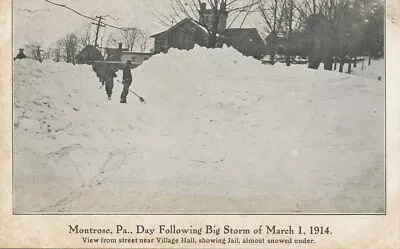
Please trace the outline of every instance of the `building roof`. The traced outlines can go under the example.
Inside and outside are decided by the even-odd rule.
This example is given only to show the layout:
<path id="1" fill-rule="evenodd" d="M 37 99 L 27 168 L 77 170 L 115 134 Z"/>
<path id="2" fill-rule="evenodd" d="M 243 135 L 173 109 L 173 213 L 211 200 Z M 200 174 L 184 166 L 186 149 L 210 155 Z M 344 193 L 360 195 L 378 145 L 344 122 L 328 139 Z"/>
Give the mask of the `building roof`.
<path id="1" fill-rule="evenodd" d="M 225 39 L 230 40 L 240 39 L 247 38 L 251 41 L 252 41 L 265 44 L 264 40 L 259 33 L 256 28 L 228 28 L 230 29 L 226 29 L 224 35 Z M 155 38 L 156 36 L 160 36 L 170 32 L 180 27 L 186 23 L 189 22 L 196 27 L 202 30 L 204 33 L 209 34 L 208 30 L 203 26 L 194 21 L 189 18 L 185 18 L 173 26 L 166 30 L 150 36 L 151 38 Z"/>
<path id="2" fill-rule="evenodd" d="M 241 39 L 246 38 L 254 42 L 265 43 L 264 39 L 263 39 L 259 33 L 256 28 L 228 28 L 230 29 L 226 29 L 224 33 L 224 39 L 228 40 Z"/>
<path id="3" fill-rule="evenodd" d="M 99 50 L 92 45 L 86 45 L 76 56 L 77 59 L 90 60 L 102 60 L 104 59 Z"/>
<path id="4" fill-rule="evenodd" d="M 196 22 L 188 18 L 185 18 L 173 26 L 166 30 L 158 33 L 151 36 L 149 37 L 153 38 L 157 36 L 163 35 L 172 31 L 180 27 L 186 23 L 188 22 L 195 26 L 196 27 L 200 29 L 204 32 L 208 34 L 208 33 L 207 29 Z"/>

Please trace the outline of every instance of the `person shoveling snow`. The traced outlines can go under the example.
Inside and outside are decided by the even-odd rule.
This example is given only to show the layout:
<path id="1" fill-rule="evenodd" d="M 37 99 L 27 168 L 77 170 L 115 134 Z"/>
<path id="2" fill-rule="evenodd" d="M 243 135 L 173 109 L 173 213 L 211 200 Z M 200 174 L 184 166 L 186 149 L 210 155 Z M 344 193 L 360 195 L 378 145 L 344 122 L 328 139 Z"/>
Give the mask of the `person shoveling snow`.
<path id="1" fill-rule="evenodd" d="M 120 99 L 120 103 L 126 103 L 126 100 L 128 93 L 129 88 L 132 82 L 132 76 L 130 66 L 131 66 L 131 62 L 129 59 L 123 69 L 123 75 L 122 79 L 123 89 L 121 93 Z"/>
<path id="2" fill-rule="evenodd" d="M 130 60 L 128 60 L 124 68 L 123 69 L 122 82 L 118 80 L 123 86 L 123 90 L 122 90 L 120 99 L 120 103 L 127 103 L 126 100 L 128 93 L 128 91 L 130 91 L 139 98 L 139 99 L 142 103 L 146 103 L 145 99 L 137 94 L 129 88 L 132 82 L 132 75 L 130 67 L 132 64 Z"/>

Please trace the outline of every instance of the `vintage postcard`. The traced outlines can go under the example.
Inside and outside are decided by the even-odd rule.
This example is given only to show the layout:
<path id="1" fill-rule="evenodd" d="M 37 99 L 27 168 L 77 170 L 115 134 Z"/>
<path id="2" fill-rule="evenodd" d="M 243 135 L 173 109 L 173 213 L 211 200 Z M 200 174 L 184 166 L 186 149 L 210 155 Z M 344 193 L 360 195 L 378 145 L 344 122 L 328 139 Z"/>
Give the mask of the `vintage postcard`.
<path id="1" fill-rule="evenodd" d="M 400 44 L 399 7 L 396 1 L 370 0 L 103 0 L 10 0 L 0 3 L 2 34 L 0 39 L 1 69 L 1 122 L 0 247 L 127 248 L 396 248 L 400 246 L 399 180 L 400 131 L 399 76 Z"/>

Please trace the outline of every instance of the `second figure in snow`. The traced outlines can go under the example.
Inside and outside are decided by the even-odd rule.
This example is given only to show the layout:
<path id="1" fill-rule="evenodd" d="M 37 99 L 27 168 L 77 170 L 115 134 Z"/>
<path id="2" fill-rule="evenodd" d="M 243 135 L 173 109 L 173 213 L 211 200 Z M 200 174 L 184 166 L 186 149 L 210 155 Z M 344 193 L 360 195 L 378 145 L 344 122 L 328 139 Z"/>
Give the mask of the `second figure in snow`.
<path id="1" fill-rule="evenodd" d="M 128 94 L 129 88 L 132 82 L 132 76 L 130 66 L 131 68 L 131 62 L 129 59 L 123 69 L 123 75 L 122 79 L 123 89 L 121 93 L 120 102 L 121 103 L 126 103 L 127 96 Z"/>
<path id="2" fill-rule="evenodd" d="M 115 72 L 110 64 L 106 64 L 104 72 L 103 85 L 105 80 L 105 87 L 106 93 L 108 97 L 109 101 L 111 99 L 113 86 L 114 86 L 114 77 L 118 77 L 117 76 Z"/>

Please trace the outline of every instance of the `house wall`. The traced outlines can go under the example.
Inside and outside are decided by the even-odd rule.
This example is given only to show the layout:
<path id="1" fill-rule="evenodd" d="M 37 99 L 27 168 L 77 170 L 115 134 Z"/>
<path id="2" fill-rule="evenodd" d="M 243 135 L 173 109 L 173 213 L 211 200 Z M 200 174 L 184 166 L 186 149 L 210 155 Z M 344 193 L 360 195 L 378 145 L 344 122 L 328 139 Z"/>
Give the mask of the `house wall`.
<path id="1" fill-rule="evenodd" d="M 292 44 L 292 49 L 291 55 L 296 56 L 307 57 L 308 48 L 307 47 L 309 40 L 308 40 L 311 35 L 305 32 L 306 31 L 301 31 L 299 32 L 293 32 L 292 35 L 292 41 L 294 41 Z M 281 55 L 286 54 L 286 52 L 288 48 L 288 39 L 282 35 L 280 35 L 275 38 L 275 51 L 276 55 Z M 266 39 L 266 54 L 271 55 L 273 49 L 274 37 L 270 34 Z"/>
<path id="2" fill-rule="evenodd" d="M 102 56 L 100 51 L 93 47 L 87 46 L 75 57 L 75 59 L 77 64 L 81 64 L 86 63 L 93 61 L 100 60 L 104 60 L 103 56 Z"/>
<path id="3" fill-rule="evenodd" d="M 150 58 L 152 55 L 153 54 L 143 53 L 125 53 L 123 52 L 121 56 L 121 61 L 124 63 L 129 60 L 133 63 L 141 63 L 146 60 Z"/>
<path id="4" fill-rule="evenodd" d="M 163 34 L 155 37 L 154 42 L 154 53 L 166 52 L 167 51 L 169 47 L 169 43 L 168 36 Z"/>
<path id="5" fill-rule="evenodd" d="M 266 49 L 265 45 L 263 41 L 260 41 L 260 39 L 257 34 L 251 34 L 247 36 L 232 37 L 234 36 L 226 37 L 226 38 L 224 42 L 226 44 L 233 47 L 237 50 L 243 54 L 247 56 L 251 56 L 257 59 L 261 59 L 266 53 Z"/>
<path id="6" fill-rule="evenodd" d="M 121 59 L 121 55 L 122 51 L 120 49 L 108 48 L 106 50 L 106 60 L 109 61 L 120 61 Z"/>
<path id="7" fill-rule="evenodd" d="M 197 28 L 195 34 L 195 38 L 196 44 L 200 46 L 205 47 L 208 45 L 208 34 L 207 34 L 203 31 L 201 29 Z"/>

